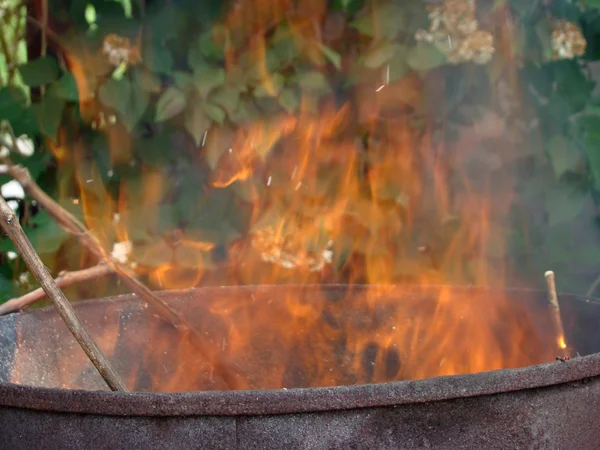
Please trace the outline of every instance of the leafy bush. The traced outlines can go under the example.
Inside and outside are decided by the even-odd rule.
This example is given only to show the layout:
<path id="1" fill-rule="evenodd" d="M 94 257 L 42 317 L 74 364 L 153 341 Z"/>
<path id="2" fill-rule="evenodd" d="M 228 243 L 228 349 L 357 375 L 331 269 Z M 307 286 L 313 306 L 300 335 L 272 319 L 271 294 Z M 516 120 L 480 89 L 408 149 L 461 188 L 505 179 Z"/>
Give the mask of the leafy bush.
<path id="1" fill-rule="evenodd" d="M 318 230 L 323 207 L 338 206 L 322 200 L 339 195 L 339 185 L 347 174 L 336 172 L 335 158 L 355 157 L 366 171 L 353 174 L 359 194 L 341 213 L 333 244 L 326 232 L 288 245 L 332 257 L 333 270 L 318 280 L 348 280 L 347 262 L 384 260 L 392 272 L 369 281 L 412 281 L 422 279 L 456 282 L 492 282 L 494 274 L 513 283 L 541 283 L 544 270 L 554 268 L 562 288 L 584 292 L 600 270 L 595 208 L 600 198 L 600 100 L 595 90 L 594 63 L 599 57 L 600 3 L 595 0 L 538 2 L 478 0 L 474 28 L 469 23 L 468 0 L 450 0 L 428 12 L 426 2 L 348 0 L 296 2 L 224 2 L 216 1 L 136 2 L 48 0 L 47 50 L 23 63 L 8 56 L 0 94 L 0 120 L 8 120 L 17 135 L 29 135 L 39 147 L 33 156 L 19 159 L 48 193 L 83 218 L 109 251 L 116 241 L 132 241 L 131 259 L 156 288 L 175 272 L 185 285 L 223 281 L 221 263 L 245 257 L 251 236 L 278 220 L 277 208 L 290 209 L 296 184 L 289 181 L 289 193 L 280 198 L 269 197 L 269 184 L 285 176 L 278 148 L 300 127 L 299 139 L 321 126 L 319 145 L 332 147 L 318 169 L 321 202 L 304 198 L 294 214 Z M 41 212 L 26 222 L 26 229 L 51 270 L 76 269 L 88 262 L 78 245 Z M 369 174 L 386 148 L 411 166 L 383 177 L 386 182 L 373 185 Z M 15 294 L 13 282 L 25 268 L 19 260 L 4 258 L 0 267 L 3 299 Z M 459 199 L 472 192 L 490 192 L 491 203 L 476 205 Z M 267 146 L 240 145 L 240 138 L 258 134 L 271 136 Z M 486 217 L 479 236 L 465 235 L 465 223 Z M 256 282 L 262 268 L 234 274 L 237 281 Z M 444 184 L 450 207 L 440 205 L 439 183 Z M 320 265 L 317 256 L 285 263 Z M 29 9 L 31 26 L 40 25 L 39 11 Z M 340 119 L 332 131 L 322 130 L 331 116 Z M 432 148 L 416 162 L 414 148 Z M 23 17 L 24 7 L 12 6 L 12 17 Z M 477 275 L 485 260 L 487 277 Z M 2 242 L 3 251 L 11 250 L 10 243 Z"/>

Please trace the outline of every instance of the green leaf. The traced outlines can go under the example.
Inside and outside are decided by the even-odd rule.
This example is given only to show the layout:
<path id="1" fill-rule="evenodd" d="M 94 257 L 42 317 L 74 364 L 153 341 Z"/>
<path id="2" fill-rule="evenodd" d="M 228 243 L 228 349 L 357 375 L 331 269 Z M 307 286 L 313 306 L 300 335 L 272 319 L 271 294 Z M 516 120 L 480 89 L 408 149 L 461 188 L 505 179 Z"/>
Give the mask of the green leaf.
<path id="1" fill-rule="evenodd" d="M 380 67 L 387 62 L 391 60 L 394 56 L 401 48 L 398 44 L 386 44 L 375 49 L 366 56 L 364 60 L 364 65 L 369 68 L 374 69 Z"/>
<path id="2" fill-rule="evenodd" d="M 370 15 L 366 15 L 354 20 L 350 25 L 361 33 L 367 36 L 374 37 L 374 32 L 373 19 Z"/>
<path id="3" fill-rule="evenodd" d="M 253 95 L 258 98 L 271 97 L 275 97 L 279 94 L 283 87 L 284 83 L 284 77 L 279 73 L 274 73 L 270 78 L 270 80 L 266 81 L 262 84 L 256 87 L 253 92 Z"/>
<path id="4" fill-rule="evenodd" d="M 395 54 L 388 64 L 389 69 L 389 74 L 385 74 L 389 77 L 389 82 L 394 82 L 402 78 L 406 75 L 409 70 L 408 64 L 406 60 L 406 48 L 403 46 L 399 46 L 399 47 Z"/>
<path id="5" fill-rule="evenodd" d="M 210 59 L 219 59 L 223 57 L 224 53 L 222 47 L 218 46 L 215 42 L 213 38 L 213 29 L 212 31 L 207 32 L 200 36 L 198 43 L 201 53 L 206 57 Z"/>
<path id="6" fill-rule="evenodd" d="M 125 77 L 118 80 L 111 78 L 99 88 L 99 95 L 100 99 L 104 105 L 113 109 L 117 112 L 121 121 L 128 131 L 131 131 L 138 122 L 145 112 L 149 103 L 149 95 L 143 87 L 142 83 L 133 83 Z"/>
<path id="7" fill-rule="evenodd" d="M 316 93 L 321 93 L 328 92 L 330 88 L 326 78 L 322 73 L 315 71 L 310 72 L 302 73 L 297 76 L 297 80 L 299 85 L 303 88 L 307 90 L 312 91 Z"/>
<path id="8" fill-rule="evenodd" d="M 223 107 L 228 114 L 233 114 L 237 108 L 240 98 L 240 94 L 237 89 L 225 86 L 218 89 L 213 92 L 209 97 L 210 101 L 218 105 Z"/>
<path id="9" fill-rule="evenodd" d="M 64 107 L 64 100 L 59 98 L 50 91 L 44 97 L 40 103 L 32 104 L 31 108 L 39 125 L 40 130 L 44 135 L 53 139 L 56 137 L 61 120 Z"/>
<path id="10" fill-rule="evenodd" d="M 151 72 L 169 74 L 172 72 L 173 64 L 173 56 L 167 47 L 160 41 L 152 41 L 143 46 L 142 57 L 144 64 Z"/>
<path id="11" fill-rule="evenodd" d="M 179 71 L 173 73 L 174 82 L 176 86 L 186 94 L 190 94 L 194 86 L 194 79 L 190 73 Z"/>
<path id="12" fill-rule="evenodd" d="M 407 63 L 410 68 L 419 71 L 427 71 L 443 65 L 447 62 L 446 56 L 434 46 L 430 44 L 422 42 L 418 42 L 409 52 L 407 58 Z"/>
<path id="13" fill-rule="evenodd" d="M 213 103 L 207 101 L 207 102 L 203 103 L 203 107 L 206 114 L 216 123 L 221 124 L 225 121 L 226 115 L 225 111 L 219 106 Z"/>
<path id="14" fill-rule="evenodd" d="M 254 104 L 251 99 L 246 98 L 246 99 L 241 98 L 240 102 L 236 111 L 230 114 L 230 120 L 237 124 L 242 124 L 250 122 L 255 121 L 257 116 L 260 116 L 261 113 Z"/>
<path id="15" fill-rule="evenodd" d="M 19 71 L 23 81 L 28 87 L 38 87 L 51 82 L 57 79 L 59 75 L 58 63 L 54 57 L 47 56 L 45 57 L 41 57 L 27 63 L 19 66 Z"/>
<path id="16" fill-rule="evenodd" d="M 322 51 L 324 55 L 339 71 L 341 67 L 341 55 L 333 50 L 329 47 L 319 43 L 319 47 L 321 51 Z"/>
<path id="17" fill-rule="evenodd" d="M 226 78 L 225 70 L 221 68 L 210 68 L 210 69 L 199 71 L 194 74 L 195 85 L 198 92 L 201 96 L 205 98 L 210 91 L 225 84 Z"/>
<path id="18" fill-rule="evenodd" d="M 99 89 L 99 97 L 102 103 L 106 106 L 113 109 L 123 117 L 127 112 L 130 100 L 132 89 L 131 82 L 126 77 L 119 80 L 109 78 Z"/>
<path id="19" fill-rule="evenodd" d="M 23 90 L 19 88 L 10 86 L 12 87 L 4 87 L 0 88 L 0 120 L 8 120 L 9 122 L 21 115 L 27 104 L 27 96 Z"/>
<path id="20" fill-rule="evenodd" d="M 594 9 L 600 9 L 600 0 L 581 0 L 580 3 L 582 3 L 584 5 Z"/>
<path id="21" fill-rule="evenodd" d="M 185 128 L 193 138 L 196 146 L 200 146 L 205 134 L 211 125 L 211 122 L 205 113 L 203 108 L 200 102 L 196 101 L 191 106 L 186 113 L 185 122 Z"/>
<path id="22" fill-rule="evenodd" d="M 230 129 L 223 127 L 218 127 L 210 130 L 207 136 L 206 142 L 204 147 L 205 151 L 205 156 L 209 165 L 212 170 L 215 170 L 222 155 L 232 147 L 235 137 L 235 133 Z"/>
<path id="23" fill-rule="evenodd" d="M 552 57 L 552 24 L 549 18 L 543 18 L 537 22 L 534 28 L 537 37 L 542 51 L 542 55 L 545 61 L 549 61 Z"/>
<path id="24" fill-rule="evenodd" d="M 295 113 L 298 109 L 300 104 L 300 100 L 296 93 L 290 88 L 283 89 L 278 98 L 280 104 L 289 114 Z"/>
<path id="25" fill-rule="evenodd" d="M 7 300 L 16 296 L 18 291 L 17 287 L 13 281 L 5 277 L 0 275 L 0 304 Z"/>
<path id="26" fill-rule="evenodd" d="M 71 101 L 79 101 L 79 96 L 78 89 L 76 81 L 74 77 L 71 73 L 68 73 L 63 75 L 57 83 L 55 92 L 57 96 L 63 99 Z"/>
<path id="27" fill-rule="evenodd" d="M 589 167 L 596 191 L 600 189 L 600 117 L 594 116 L 585 116 L 580 118 L 578 122 L 582 130 L 583 151 L 587 158 Z"/>
<path id="28" fill-rule="evenodd" d="M 149 94 L 144 90 L 140 84 L 133 84 L 128 106 L 127 107 L 127 112 L 120 118 L 123 124 L 130 133 L 132 130 L 144 114 L 149 104 Z"/>
<path id="29" fill-rule="evenodd" d="M 249 223 L 250 217 L 244 209 L 240 208 L 236 200 L 236 195 L 234 190 L 230 188 L 211 189 L 204 197 L 200 198 L 196 216 L 190 221 L 190 227 L 198 230 L 198 234 L 203 241 L 212 242 L 216 244 L 227 244 L 241 236 L 241 232 L 246 230 Z"/>
<path id="30" fill-rule="evenodd" d="M 588 194 L 580 190 L 571 188 L 561 184 L 549 191 L 546 196 L 546 208 L 548 215 L 548 221 L 550 226 L 555 226 L 564 223 L 568 223 L 574 220 L 581 212 L 584 208 L 589 197 Z"/>
<path id="31" fill-rule="evenodd" d="M 374 8 L 372 14 L 361 17 L 352 22 L 351 26 L 365 35 L 374 37 L 378 39 L 385 38 L 394 39 L 402 29 L 406 27 L 405 13 L 405 9 L 399 5 L 390 3 L 379 3 Z"/>
<path id="32" fill-rule="evenodd" d="M 143 91 L 152 94 L 159 93 L 161 89 L 162 85 L 160 77 L 148 70 L 142 67 L 141 67 L 134 70 L 135 81 Z"/>
<path id="33" fill-rule="evenodd" d="M 35 249 L 40 255 L 56 253 L 69 236 L 58 224 L 55 220 L 53 220 L 46 211 L 41 211 L 31 218 L 24 230 L 27 236 L 30 240 Z"/>
<path id="34" fill-rule="evenodd" d="M 156 114 L 155 121 L 159 122 L 167 120 L 177 115 L 183 111 L 186 105 L 187 99 L 183 92 L 179 89 L 173 86 L 166 89 L 157 102 L 156 109 Z"/>
<path id="35" fill-rule="evenodd" d="M 571 143 L 568 139 L 561 135 L 555 135 L 547 142 L 547 149 L 556 177 L 560 178 L 565 172 L 576 169 L 581 158 L 577 147 Z"/>

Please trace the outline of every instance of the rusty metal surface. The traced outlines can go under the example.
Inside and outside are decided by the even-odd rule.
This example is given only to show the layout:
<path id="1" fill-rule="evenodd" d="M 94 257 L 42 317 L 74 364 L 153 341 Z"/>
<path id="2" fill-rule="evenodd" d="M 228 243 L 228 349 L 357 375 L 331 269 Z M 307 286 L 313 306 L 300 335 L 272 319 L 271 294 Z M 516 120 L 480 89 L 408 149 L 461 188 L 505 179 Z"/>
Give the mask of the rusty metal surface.
<path id="1" fill-rule="evenodd" d="M 575 382 L 600 376 L 600 353 L 565 361 L 517 369 L 509 369 L 484 373 L 431 378 L 422 380 L 393 382 L 380 384 L 301 389 L 250 391 L 224 391 L 181 393 L 116 393 L 100 391 L 86 391 L 40 388 L 0 383 L 0 405 L 58 412 L 89 413 L 111 415 L 168 416 L 207 415 L 247 415 L 278 414 L 325 411 L 385 406 L 394 406 L 470 397 L 490 395 Z"/>
<path id="2" fill-rule="evenodd" d="M 340 448 L 560 448 L 600 449 L 600 352 L 563 362 L 476 374 L 374 384 L 303 389 L 226 392 L 219 391 L 165 394 L 140 392 L 128 394 L 43 388 L 0 383 L 0 448 L 240 448 L 244 449 L 297 448 L 323 449 Z M 573 332 L 589 336 L 588 349 L 600 348 L 599 305 L 562 298 L 563 304 L 581 318 Z M 0 352 L 11 353 L 10 338 L 14 339 L 15 316 L 0 318 Z M 130 302 L 133 297 L 122 297 L 109 302 Z"/>
<path id="3" fill-rule="evenodd" d="M 600 378 L 595 378 L 547 387 L 499 394 L 421 403 L 408 403 L 395 406 L 291 414 L 210 416 L 202 415 L 167 416 L 149 416 L 131 415 L 126 417 L 101 414 L 62 413 L 0 406 L 1 448 L 13 449 L 80 449 L 91 448 L 124 449 L 140 448 L 147 449 L 345 449 L 413 449 L 417 448 L 464 449 L 494 448 L 600 449 L 600 421 L 596 418 L 600 407 Z"/>

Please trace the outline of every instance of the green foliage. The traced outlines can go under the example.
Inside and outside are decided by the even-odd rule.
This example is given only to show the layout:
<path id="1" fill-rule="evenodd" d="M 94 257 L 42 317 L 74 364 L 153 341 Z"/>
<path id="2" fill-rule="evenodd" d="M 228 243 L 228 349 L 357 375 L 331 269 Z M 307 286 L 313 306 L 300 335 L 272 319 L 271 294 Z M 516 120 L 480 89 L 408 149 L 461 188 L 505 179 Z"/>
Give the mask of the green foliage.
<path id="1" fill-rule="evenodd" d="M 465 255 L 480 252 L 493 261 L 506 257 L 523 274 L 542 272 L 548 260 L 566 266 L 574 260 L 600 262 L 589 256 L 589 246 L 556 246 L 554 241 L 580 223 L 593 224 L 593 209 L 600 201 L 600 99 L 588 66 L 600 59 L 597 43 L 600 34 L 599 1 L 568 2 L 478 1 L 481 15 L 489 13 L 489 30 L 495 33 L 502 27 L 496 16 L 515 17 L 509 57 L 497 43 L 495 56 L 487 66 L 453 65 L 433 44 L 415 40 L 415 33 L 429 24 L 424 1 L 330 1 L 328 14 L 339 20 L 337 33 L 319 29 L 313 36 L 295 21 L 294 14 L 266 26 L 264 36 L 252 40 L 226 28 L 227 2 L 134 2 L 93 1 L 89 5 L 50 0 L 51 12 L 67 30 L 60 37 L 64 53 L 80 61 L 86 80 L 58 51 L 29 61 L 18 60 L 13 78 L 0 77 L 0 120 L 8 120 L 18 135 L 25 133 L 45 145 L 38 156 L 22 161 L 50 194 L 68 193 L 74 197 L 82 190 L 94 190 L 81 181 L 81 160 L 89 165 L 100 193 L 117 205 L 121 197 L 129 199 L 128 228 L 139 249 L 182 231 L 221 248 L 246 238 L 257 217 L 274 205 L 252 204 L 260 193 L 250 188 L 253 180 L 237 180 L 227 187 L 214 188 L 213 182 L 229 164 L 259 164 L 274 180 L 289 183 L 289 174 L 278 174 L 276 145 L 252 148 L 253 155 L 240 163 L 230 154 L 236 130 L 261 121 L 267 126 L 275 118 L 298 114 L 319 116 L 325 107 L 353 102 L 351 117 L 340 129 L 365 146 L 357 145 L 364 204 L 349 205 L 344 218 L 360 230 L 341 237 L 333 259 L 339 271 L 355 254 L 384 253 L 390 246 L 384 237 L 400 233 L 394 256 L 398 276 L 414 276 L 450 247 L 461 227 L 455 217 L 425 222 L 410 236 L 383 226 L 371 227 L 368 204 L 377 203 L 379 213 L 391 223 L 414 207 L 400 176 L 372 186 L 364 177 L 379 156 L 378 142 L 387 134 L 361 115 L 373 105 L 357 103 L 382 86 L 387 88 L 377 95 L 391 111 L 382 109 L 379 122 L 402 115 L 417 135 L 434 135 L 440 148 L 453 148 L 467 129 L 488 114 L 502 115 L 514 130 L 531 126 L 523 141 L 495 142 L 504 137 L 484 137 L 480 148 L 464 165 L 464 175 L 450 158 L 448 184 L 460 193 L 479 188 L 484 173 L 493 180 L 517 173 L 516 197 L 511 206 L 511 223 L 490 223 L 491 234 L 508 239 L 506 255 L 500 245 L 464 250 Z M 551 17 L 567 18 L 581 25 L 589 42 L 583 59 L 552 61 Z M 25 225 L 39 252 L 67 259 L 68 237 L 41 213 Z M 103 39 L 112 33 L 128 38 L 141 55 L 140 62 L 111 64 L 103 50 Z M 349 174 L 337 174 L 334 167 L 320 167 L 318 185 L 327 199 Z M 150 170 L 163 174 L 152 208 L 142 203 L 149 186 L 141 180 Z M 436 250 L 426 256 L 407 247 L 422 239 L 435 243 Z M 316 223 L 321 212 L 317 207 L 294 212 Z M 49 148 L 65 150 L 59 172 L 54 171 L 55 157 Z M 0 295 L 7 279 L 19 274 L 0 272 Z M 499 104 L 505 95 L 514 104 L 508 113 Z M 459 270 L 434 264 L 436 270 Z M 497 14 L 503 8 L 510 8 L 510 14 Z M 511 92 L 499 91 L 508 84 Z"/>

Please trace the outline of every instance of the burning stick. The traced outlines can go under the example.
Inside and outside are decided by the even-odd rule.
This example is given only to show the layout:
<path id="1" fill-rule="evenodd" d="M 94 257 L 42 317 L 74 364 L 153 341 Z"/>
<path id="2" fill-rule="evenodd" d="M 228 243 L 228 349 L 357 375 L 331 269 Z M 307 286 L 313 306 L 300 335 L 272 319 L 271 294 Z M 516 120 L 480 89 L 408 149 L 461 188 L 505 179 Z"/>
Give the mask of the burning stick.
<path id="1" fill-rule="evenodd" d="M 60 288 L 104 277 L 115 272 L 107 265 L 102 263 L 95 266 L 82 270 L 71 272 L 66 272 L 59 274 L 59 277 L 54 280 L 56 284 Z M 0 316 L 25 309 L 27 307 L 46 297 L 44 290 L 39 288 L 18 298 L 14 298 L 0 305 Z"/>
<path id="2" fill-rule="evenodd" d="M 87 332 L 78 318 L 74 310 L 64 294 L 56 284 L 23 231 L 16 216 L 4 199 L 0 195 L 0 214 L 2 218 L 0 224 L 16 247 L 23 258 L 27 266 L 54 304 L 57 311 L 64 321 L 75 338 L 107 384 L 114 391 L 127 391 L 126 386 Z"/>
<path id="3" fill-rule="evenodd" d="M 561 350 L 565 350 L 567 347 L 560 311 L 556 289 L 554 273 L 553 271 L 548 271 L 544 274 L 548 289 L 548 299 L 552 315 L 552 318 L 557 338 L 557 345 Z"/>

